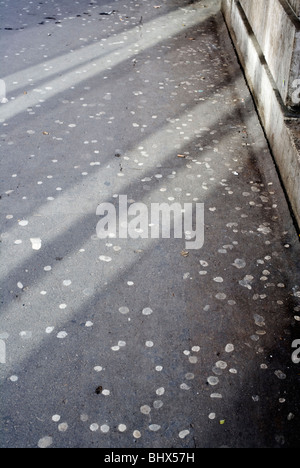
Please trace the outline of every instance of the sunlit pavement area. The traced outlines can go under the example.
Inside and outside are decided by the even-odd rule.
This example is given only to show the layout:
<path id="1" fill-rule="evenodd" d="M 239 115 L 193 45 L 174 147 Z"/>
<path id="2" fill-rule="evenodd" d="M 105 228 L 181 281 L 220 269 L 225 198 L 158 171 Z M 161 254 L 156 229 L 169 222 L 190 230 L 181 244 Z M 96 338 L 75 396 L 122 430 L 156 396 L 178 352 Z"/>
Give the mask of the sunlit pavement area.
<path id="1" fill-rule="evenodd" d="M 0 334 L 1 419 L 0 442 L 2 448 L 82 448 L 238 448 L 299 447 L 299 391 L 300 365 L 292 357 L 294 341 L 300 339 L 300 303 L 299 238 L 262 129 L 220 11 L 219 1 L 153 0 L 118 1 L 49 0 L 2 0 L 0 21 L 2 100 L 0 105 L 1 183 L 1 311 Z M 204 203 L 204 243 L 201 249 L 186 249 L 186 238 L 98 238 L 96 228 L 98 222 L 97 207 L 103 203 L 118 204 L 119 195 L 127 195 L 128 207 L 136 201 L 150 207 L 151 203 Z"/>

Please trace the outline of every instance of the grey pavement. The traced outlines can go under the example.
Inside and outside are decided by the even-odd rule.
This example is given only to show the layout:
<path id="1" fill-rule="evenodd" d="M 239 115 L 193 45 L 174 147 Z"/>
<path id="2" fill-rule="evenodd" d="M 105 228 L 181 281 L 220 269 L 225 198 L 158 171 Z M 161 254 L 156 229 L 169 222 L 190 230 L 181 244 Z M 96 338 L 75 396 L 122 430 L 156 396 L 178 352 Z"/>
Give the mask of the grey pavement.
<path id="1" fill-rule="evenodd" d="M 295 340 L 300 340 L 300 289 L 299 238 L 262 129 L 221 14 L 219 1 L 153 0 L 116 1 L 50 0 L 1 0 L 1 74 L 0 135 L 1 157 L 0 187 L 1 247 L 0 378 L 1 382 L 0 441 L 1 448 L 216 448 L 300 447 L 299 414 L 300 367 Z M 201 249 L 187 249 L 185 238 L 142 238 L 119 238 L 100 239 L 97 235 L 97 207 L 104 203 L 118 205 L 119 195 L 126 195 L 129 206 L 138 201 L 148 207 L 153 203 L 204 204 L 204 243 Z"/>

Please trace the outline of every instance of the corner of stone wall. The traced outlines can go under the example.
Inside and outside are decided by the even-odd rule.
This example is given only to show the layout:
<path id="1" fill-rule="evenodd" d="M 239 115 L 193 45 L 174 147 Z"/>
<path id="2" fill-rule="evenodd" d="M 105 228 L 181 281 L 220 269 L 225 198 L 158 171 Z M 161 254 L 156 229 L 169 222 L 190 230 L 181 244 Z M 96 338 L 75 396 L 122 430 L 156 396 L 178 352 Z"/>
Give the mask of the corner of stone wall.
<path id="1" fill-rule="evenodd" d="M 300 12 L 300 0 L 277 0 L 272 1 L 273 9 L 267 8 L 268 12 L 258 11 L 260 7 L 266 10 L 266 2 L 255 0 L 249 0 L 245 2 L 237 0 L 222 0 L 222 10 L 225 20 L 245 74 L 249 87 L 252 93 L 282 181 L 297 223 L 300 229 L 300 110 L 299 106 L 300 102 L 300 22 L 294 11 Z M 280 41 L 277 48 L 275 40 Z M 283 32 L 280 28 L 287 28 Z M 277 55 L 280 49 L 281 55 Z M 291 108 L 291 100 L 294 108 Z M 299 76 L 294 75 L 299 72 Z"/>

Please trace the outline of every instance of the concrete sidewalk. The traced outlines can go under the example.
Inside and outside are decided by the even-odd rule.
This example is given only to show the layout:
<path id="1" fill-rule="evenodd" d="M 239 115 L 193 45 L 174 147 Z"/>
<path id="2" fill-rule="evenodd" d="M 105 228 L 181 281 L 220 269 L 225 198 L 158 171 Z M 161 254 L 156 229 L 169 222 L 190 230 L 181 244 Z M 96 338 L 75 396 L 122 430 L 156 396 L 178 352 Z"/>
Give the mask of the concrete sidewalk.
<path id="1" fill-rule="evenodd" d="M 0 107 L 1 137 L 0 211 L 1 217 L 1 306 L 0 339 L 1 417 L 0 444 L 2 448 L 38 447 L 67 448 L 214 448 L 299 447 L 299 368 L 293 343 L 300 338 L 300 295 L 299 240 L 261 127 L 221 13 L 219 1 L 142 0 L 138 2 L 106 1 L 52 1 L 4 0 L 1 24 L 1 76 L 7 92 Z M 185 239 L 115 238 L 100 240 L 97 236 L 97 207 L 103 203 L 117 204 L 119 195 L 127 195 L 129 205 L 138 202 L 150 207 L 152 203 L 205 203 L 205 242 L 200 250 L 187 250 Z"/>

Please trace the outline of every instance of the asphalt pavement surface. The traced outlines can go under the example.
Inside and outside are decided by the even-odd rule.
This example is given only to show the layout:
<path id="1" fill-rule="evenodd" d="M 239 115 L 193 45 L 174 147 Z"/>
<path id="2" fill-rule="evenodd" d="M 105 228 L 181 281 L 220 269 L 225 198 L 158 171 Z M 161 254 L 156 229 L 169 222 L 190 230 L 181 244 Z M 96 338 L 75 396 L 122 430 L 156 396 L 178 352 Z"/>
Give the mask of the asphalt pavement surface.
<path id="1" fill-rule="evenodd" d="M 217 0 L 188 1 L 184 0 L 91 0 L 2 0 L 0 25 L 1 75 L 0 133 L 1 163 L 0 181 L 1 259 L 0 380 L 1 384 L 0 441 L 1 448 L 255 448 L 299 447 L 299 387 L 300 291 L 299 238 L 261 125 L 231 42 Z M 201 245 L 191 249 L 192 229 L 183 229 L 182 236 L 152 236 L 153 218 L 131 226 L 130 236 L 120 236 L 121 224 L 105 240 L 99 237 L 100 207 L 114 207 L 118 217 L 121 199 L 132 212 L 139 207 L 150 214 L 153 204 L 179 205 L 187 219 L 188 207 L 198 206 L 202 215 L 192 221 Z"/>

